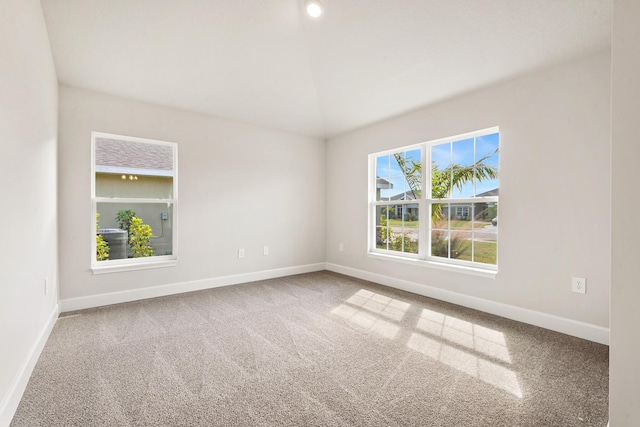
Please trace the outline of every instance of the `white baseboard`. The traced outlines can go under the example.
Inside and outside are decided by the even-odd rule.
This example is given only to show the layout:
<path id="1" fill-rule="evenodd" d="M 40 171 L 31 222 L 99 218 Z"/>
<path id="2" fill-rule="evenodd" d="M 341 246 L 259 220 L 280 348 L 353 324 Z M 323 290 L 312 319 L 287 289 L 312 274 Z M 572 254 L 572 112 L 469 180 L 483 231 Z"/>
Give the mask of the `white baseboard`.
<path id="1" fill-rule="evenodd" d="M 609 344 L 609 329 L 602 327 L 549 314 L 458 293 L 447 290 L 331 263 L 318 263 L 306 265 L 219 277 L 131 290 L 60 300 L 60 312 L 65 312 L 145 299 L 225 286 L 298 274 L 327 270 L 370 281 L 391 287 L 489 313 L 607 345 Z"/>
<path id="2" fill-rule="evenodd" d="M 201 290 L 249 282 L 325 270 L 325 263 L 319 263 L 299 266 L 253 272 L 178 283 L 95 295 L 84 297 L 59 300 L 60 312 L 65 312 L 109 305 L 188 292 Z"/>
<path id="3" fill-rule="evenodd" d="M 59 306 L 55 305 L 45 325 L 19 370 L 10 388 L 0 404 L 0 427 L 9 426 L 21 400 L 31 375 L 50 334 L 57 320 L 59 313 Z"/>
<path id="4" fill-rule="evenodd" d="M 463 306 L 529 324 L 599 343 L 609 345 L 609 329 L 602 327 L 549 314 L 458 293 L 439 288 L 399 279 L 379 274 L 331 263 L 326 263 L 327 270 L 366 280 L 387 286 Z"/>

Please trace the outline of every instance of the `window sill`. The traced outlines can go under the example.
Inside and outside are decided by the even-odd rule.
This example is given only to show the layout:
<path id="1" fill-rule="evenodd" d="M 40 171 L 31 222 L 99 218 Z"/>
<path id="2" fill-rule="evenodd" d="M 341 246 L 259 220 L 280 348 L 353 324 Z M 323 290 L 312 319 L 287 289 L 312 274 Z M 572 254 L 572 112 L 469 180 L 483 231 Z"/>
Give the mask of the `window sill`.
<path id="1" fill-rule="evenodd" d="M 94 275 L 99 274 L 105 274 L 121 272 L 170 267 L 173 267 L 177 265 L 177 259 L 172 259 L 170 260 L 160 260 L 152 262 L 136 263 L 127 263 L 107 265 L 95 265 L 91 267 L 92 272 Z"/>
<path id="2" fill-rule="evenodd" d="M 368 257 L 370 258 L 388 261 L 392 261 L 416 266 L 425 267 L 448 271 L 465 274 L 492 279 L 496 278 L 498 271 L 496 270 L 487 269 L 449 264 L 434 261 L 415 258 L 402 257 L 379 253 L 368 252 Z"/>

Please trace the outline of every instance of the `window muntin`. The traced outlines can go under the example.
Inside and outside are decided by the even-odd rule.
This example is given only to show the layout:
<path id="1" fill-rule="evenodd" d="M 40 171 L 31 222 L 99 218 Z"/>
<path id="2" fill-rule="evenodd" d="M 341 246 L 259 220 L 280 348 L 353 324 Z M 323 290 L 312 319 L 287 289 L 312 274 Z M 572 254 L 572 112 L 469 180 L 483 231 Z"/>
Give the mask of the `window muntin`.
<path id="1" fill-rule="evenodd" d="M 386 251 L 397 252 L 416 257 L 419 253 L 420 199 L 422 195 L 422 149 L 418 147 L 396 152 L 375 156 L 375 211 L 374 215 L 375 225 L 375 248 Z"/>
<path id="2" fill-rule="evenodd" d="M 163 266 L 163 262 L 172 262 L 176 261 L 177 171 L 177 144 L 168 142 L 93 132 L 92 137 L 92 205 L 97 229 L 92 229 L 92 267 L 94 271 L 113 268 L 118 271 L 151 265 Z M 103 250 L 105 242 L 109 248 L 107 256 Z"/>
<path id="3" fill-rule="evenodd" d="M 432 210 L 438 212 L 432 218 L 431 231 L 430 256 L 455 261 L 463 261 L 489 265 L 497 265 L 497 222 L 493 225 L 492 220 L 497 217 L 497 202 L 486 202 L 481 203 L 432 203 Z"/>
<path id="4" fill-rule="evenodd" d="M 419 206 L 416 202 L 406 204 L 391 204 L 377 205 L 376 210 L 376 248 L 391 251 L 417 255 L 419 252 Z"/>
<path id="5" fill-rule="evenodd" d="M 425 143 L 397 150 L 370 155 L 371 169 L 371 207 L 370 252 L 400 256 L 492 270 L 497 269 L 497 245 L 498 227 L 497 218 L 499 183 L 499 132 L 497 127 L 481 131 Z M 407 215 L 410 203 L 416 216 Z M 432 168 L 422 168 L 426 164 L 430 164 Z M 429 189 L 423 193 L 422 188 Z"/>
<path id="6" fill-rule="evenodd" d="M 422 165 L 421 152 L 421 148 L 381 155 L 376 158 L 376 201 L 382 201 L 416 199 L 420 198 L 422 185 L 421 169 L 417 169 L 417 165 Z"/>

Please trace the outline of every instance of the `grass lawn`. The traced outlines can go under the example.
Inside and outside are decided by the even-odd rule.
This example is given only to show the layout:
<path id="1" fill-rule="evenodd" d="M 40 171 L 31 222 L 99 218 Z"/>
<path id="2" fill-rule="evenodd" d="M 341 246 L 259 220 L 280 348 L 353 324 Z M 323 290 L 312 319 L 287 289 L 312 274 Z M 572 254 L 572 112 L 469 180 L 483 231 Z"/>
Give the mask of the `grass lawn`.
<path id="1" fill-rule="evenodd" d="M 490 264 L 496 265 L 497 244 L 493 242 L 489 242 L 475 241 L 475 262 Z M 466 245 L 465 249 L 461 252 L 457 259 L 471 261 L 471 245 Z"/>
<path id="2" fill-rule="evenodd" d="M 400 219 L 389 219 L 388 222 L 388 226 L 391 227 L 402 227 L 404 222 Z M 404 228 L 418 228 L 419 221 L 405 221 L 404 224 Z"/>
<path id="3" fill-rule="evenodd" d="M 486 225 L 491 225 L 491 221 L 479 221 L 457 220 L 451 220 L 451 230 L 472 230 L 472 224 L 475 230 L 482 230 Z M 388 219 L 388 226 L 393 227 L 403 227 L 403 221 L 400 219 Z M 419 221 L 405 221 L 404 224 L 404 228 L 418 228 L 419 224 Z M 434 226 L 434 228 L 438 228 L 447 229 L 446 221 L 442 221 L 441 223 Z"/>
<path id="4" fill-rule="evenodd" d="M 451 230 L 472 230 L 472 223 L 475 230 L 480 230 L 487 226 L 487 225 L 491 225 L 491 221 L 481 221 L 457 220 L 453 219 L 455 220 L 451 220 Z M 447 229 L 447 224 L 446 220 L 434 225 L 434 228 Z"/>
<path id="5" fill-rule="evenodd" d="M 480 263 L 495 265 L 497 256 L 497 243 L 494 241 L 474 241 L 470 240 L 471 232 L 461 231 L 455 233 L 452 243 L 452 251 L 455 249 L 460 251 L 458 255 L 452 253 L 452 258 L 461 260 L 472 261 L 472 242 L 474 246 L 474 261 Z M 392 237 L 390 244 L 389 250 L 401 251 L 402 243 L 401 234 L 398 232 L 391 232 Z M 405 245 L 405 252 L 418 253 L 418 246 L 417 241 L 404 239 Z M 467 230 L 471 230 L 471 221 L 456 220 L 451 222 L 452 227 L 458 226 L 468 225 Z M 390 219 L 388 222 L 388 227 L 394 227 L 398 228 L 403 226 L 402 220 L 396 219 Z M 403 223 L 405 228 L 418 228 L 418 221 L 407 221 Z M 444 247 L 439 249 L 444 251 L 443 255 L 447 258 L 448 246 L 447 240 L 444 240 Z M 437 251 L 437 244 L 432 242 L 432 249 L 437 256 L 441 256 Z M 377 243 L 377 248 L 386 250 L 388 245 Z M 480 224 L 485 223 L 476 221 L 476 227 Z M 457 230 L 466 230 L 459 227 Z M 457 239 L 458 243 L 454 243 Z"/>
<path id="6" fill-rule="evenodd" d="M 473 221 L 459 220 L 451 220 L 451 228 L 459 230 L 461 229 L 468 230 L 472 230 L 472 222 L 475 230 L 483 229 L 486 225 L 491 225 L 491 221 L 477 221 L 471 222 Z"/>

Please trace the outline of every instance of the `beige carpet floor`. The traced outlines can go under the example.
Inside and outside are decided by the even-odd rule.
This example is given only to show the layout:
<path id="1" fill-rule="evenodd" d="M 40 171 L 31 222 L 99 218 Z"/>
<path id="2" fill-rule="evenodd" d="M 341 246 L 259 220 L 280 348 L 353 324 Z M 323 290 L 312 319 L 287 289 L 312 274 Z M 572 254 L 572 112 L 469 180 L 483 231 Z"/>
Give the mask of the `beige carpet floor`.
<path id="1" fill-rule="evenodd" d="M 476 426 L 606 426 L 608 415 L 608 347 L 495 316 L 328 272 L 319 272 L 62 314 L 37 364 L 11 426 Z"/>

